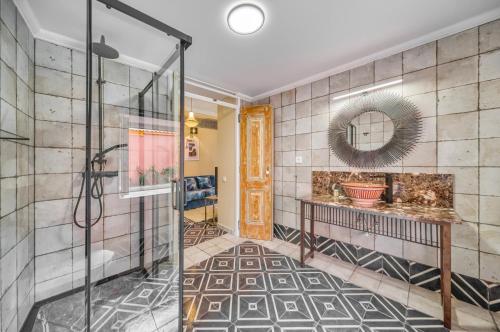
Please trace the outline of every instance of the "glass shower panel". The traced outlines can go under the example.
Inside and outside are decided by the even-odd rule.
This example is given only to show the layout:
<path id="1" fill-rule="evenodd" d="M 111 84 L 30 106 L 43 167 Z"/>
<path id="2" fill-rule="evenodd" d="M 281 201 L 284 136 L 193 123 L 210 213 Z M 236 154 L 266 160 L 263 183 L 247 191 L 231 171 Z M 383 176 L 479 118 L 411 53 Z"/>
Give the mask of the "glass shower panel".
<path id="1" fill-rule="evenodd" d="M 165 331 L 177 331 L 181 322 L 179 315 L 180 302 L 179 285 L 180 240 L 179 181 L 181 167 L 180 156 L 180 65 L 179 52 L 175 51 L 159 73 L 151 74 L 143 89 L 130 89 L 130 107 L 121 109 L 113 115 L 119 116 L 119 128 L 104 127 L 104 150 L 116 146 L 106 154 L 106 168 L 101 175 L 105 178 L 103 208 L 103 229 L 92 228 L 92 238 L 102 238 L 102 242 L 92 243 L 90 259 L 92 268 L 90 297 L 91 301 L 91 330 L 152 331 L 158 329 Z M 108 100 L 106 86 L 103 99 Z M 115 66 L 105 61 L 105 66 Z M 104 111 L 108 108 L 105 102 Z"/>

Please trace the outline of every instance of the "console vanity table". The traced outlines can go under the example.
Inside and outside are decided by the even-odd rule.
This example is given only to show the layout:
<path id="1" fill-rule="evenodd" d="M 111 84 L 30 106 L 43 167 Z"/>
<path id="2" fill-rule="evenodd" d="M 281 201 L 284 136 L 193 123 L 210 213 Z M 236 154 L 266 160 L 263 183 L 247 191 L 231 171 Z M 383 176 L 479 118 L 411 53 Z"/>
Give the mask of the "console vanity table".
<path id="1" fill-rule="evenodd" d="M 440 248 L 441 287 L 441 293 L 443 308 L 443 320 L 446 327 L 451 329 L 451 224 L 462 222 L 453 209 L 425 207 L 409 204 L 387 204 L 383 203 L 369 208 L 354 206 L 349 199 L 335 198 L 330 195 L 315 195 L 300 199 L 300 259 L 302 266 L 306 259 L 314 257 L 315 247 L 315 222 L 321 222 L 379 235 L 395 238 L 428 246 Z M 306 254 L 305 249 L 306 219 L 310 220 L 310 250 Z"/>

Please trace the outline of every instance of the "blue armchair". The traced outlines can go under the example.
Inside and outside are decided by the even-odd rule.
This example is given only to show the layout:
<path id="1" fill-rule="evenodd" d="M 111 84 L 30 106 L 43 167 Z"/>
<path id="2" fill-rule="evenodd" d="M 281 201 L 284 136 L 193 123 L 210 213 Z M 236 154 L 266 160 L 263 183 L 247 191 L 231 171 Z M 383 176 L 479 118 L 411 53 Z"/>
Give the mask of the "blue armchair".
<path id="1" fill-rule="evenodd" d="M 198 208 L 207 205 L 212 204 L 207 202 L 204 198 L 216 194 L 216 177 L 212 175 L 205 176 L 192 176 L 184 178 L 185 203 L 184 210 L 188 210 Z"/>

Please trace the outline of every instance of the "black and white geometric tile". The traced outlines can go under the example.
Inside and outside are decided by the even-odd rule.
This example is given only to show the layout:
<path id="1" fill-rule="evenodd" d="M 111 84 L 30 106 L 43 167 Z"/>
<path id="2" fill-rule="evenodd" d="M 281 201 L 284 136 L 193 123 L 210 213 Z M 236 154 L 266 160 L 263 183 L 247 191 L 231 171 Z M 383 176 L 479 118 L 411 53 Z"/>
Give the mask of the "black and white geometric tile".
<path id="1" fill-rule="evenodd" d="M 316 236 L 316 244 L 318 251 L 324 254 L 380 273 L 433 291 L 440 291 L 440 269 L 438 268 L 401 258 L 379 252 L 321 236 Z M 476 305 L 494 312 L 500 311 L 500 284 L 490 283 L 480 279 L 467 276 L 452 272 L 452 295 L 456 298 L 468 303 Z M 275 224 L 274 227 L 274 237 L 291 243 L 299 244 L 300 238 L 300 231 L 293 228 Z M 306 232 L 306 247 L 309 247 L 310 241 L 310 234 Z"/>
<path id="2" fill-rule="evenodd" d="M 213 257 L 185 271 L 184 281 L 185 307 L 184 323 L 187 331 L 295 331 L 447 331 L 440 321 L 413 310 L 403 305 L 361 288 L 329 274 L 307 266 L 302 269 L 298 261 L 251 242 L 247 242 Z"/>
<path id="3" fill-rule="evenodd" d="M 226 234 L 227 233 L 216 225 L 209 224 L 205 222 L 195 222 L 186 218 L 184 220 L 184 248 L 187 248 Z"/>
<path id="4" fill-rule="evenodd" d="M 440 321 L 316 269 L 307 266 L 301 267 L 298 261 L 251 242 L 246 242 L 221 253 L 186 270 L 183 279 L 183 315 L 184 331 L 189 332 L 215 331 L 242 332 L 270 331 L 274 332 L 325 331 L 446 331 Z M 92 331 L 131 331 L 158 332 L 177 331 L 178 317 L 178 274 L 172 266 L 162 263 L 156 274 L 148 275 L 133 273 L 110 281 L 94 287 L 92 293 Z M 84 331 L 84 301 L 83 292 L 41 306 L 32 331 L 41 332 Z"/>

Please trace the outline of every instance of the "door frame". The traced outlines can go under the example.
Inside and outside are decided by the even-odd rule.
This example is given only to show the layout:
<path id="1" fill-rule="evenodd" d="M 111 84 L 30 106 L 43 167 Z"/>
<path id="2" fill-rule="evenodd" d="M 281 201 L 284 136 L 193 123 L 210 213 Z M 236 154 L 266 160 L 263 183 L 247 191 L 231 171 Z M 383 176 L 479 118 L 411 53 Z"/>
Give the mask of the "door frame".
<path id="1" fill-rule="evenodd" d="M 207 83 L 196 81 L 186 78 L 186 84 L 192 85 L 236 99 L 236 104 L 233 104 L 218 100 L 213 99 L 205 96 L 186 91 L 184 96 L 216 104 L 234 110 L 235 114 L 234 126 L 235 130 L 235 134 L 233 139 L 235 148 L 235 164 L 236 166 L 234 170 L 235 184 L 234 190 L 236 202 L 233 229 L 233 235 L 238 236 L 240 235 L 240 190 L 240 112 L 241 106 L 243 98 L 240 94 L 236 93 L 227 92 L 227 90 L 223 90 Z"/>

